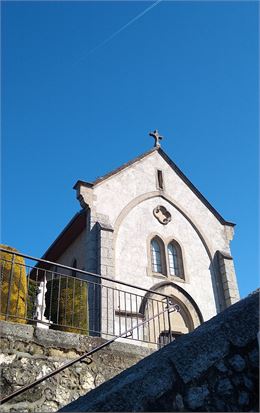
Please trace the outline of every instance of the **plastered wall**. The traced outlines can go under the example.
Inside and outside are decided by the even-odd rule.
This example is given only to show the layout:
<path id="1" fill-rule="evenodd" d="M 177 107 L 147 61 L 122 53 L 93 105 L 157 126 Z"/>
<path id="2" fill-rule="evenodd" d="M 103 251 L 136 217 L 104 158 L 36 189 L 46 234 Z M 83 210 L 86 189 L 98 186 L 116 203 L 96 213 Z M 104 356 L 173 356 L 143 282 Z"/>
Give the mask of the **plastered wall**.
<path id="1" fill-rule="evenodd" d="M 204 246 L 201 241 L 196 232 L 190 224 L 180 213 L 180 212 L 166 201 L 156 197 L 151 199 L 144 201 L 132 209 L 122 222 L 119 228 L 115 244 L 115 252 L 116 278 L 122 280 L 128 280 L 129 283 L 141 285 L 149 289 L 159 282 L 165 280 L 166 277 L 162 275 L 154 275 L 151 268 L 150 239 L 151 234 L 158 234 L 167 245 L 172 239 L 177 240 L 182 247 L 182 251 L 184 267 L 184 280 L 178 277 L 173 276 L 169 276 L 168 279 L 179 285 L 187 291 L 194 299 L 200 308 L 205 320 L 216 314 L 216 307 L 213 289 L 213 279 L 214 275 L 211 269 L 210 261 Z M 172 216 L 172 220 L 169 224 L 165 225 L 160 224 L 153 215 L 153 209 L 159 204 L 165 206 Z"/>

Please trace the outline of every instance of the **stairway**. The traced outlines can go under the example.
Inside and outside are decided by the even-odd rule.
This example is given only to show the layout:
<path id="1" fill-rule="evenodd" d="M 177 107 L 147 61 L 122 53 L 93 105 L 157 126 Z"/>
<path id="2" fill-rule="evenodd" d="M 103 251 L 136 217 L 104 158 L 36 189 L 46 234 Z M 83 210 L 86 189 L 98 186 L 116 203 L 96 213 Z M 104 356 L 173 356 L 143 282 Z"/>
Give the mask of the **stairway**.
<path id="1" fill-rule="evenodd" d="M 235 304 L 205 323 L 189 334 L 185 335 L 144 359 L 132 367 L 61 409 L 60 412 L 94 412 L 172 411 L 259 411 L 259 396 L 258 392 L 259 384 L 259 346 L 257 338 L 259 322 L 259 291 Z"/>

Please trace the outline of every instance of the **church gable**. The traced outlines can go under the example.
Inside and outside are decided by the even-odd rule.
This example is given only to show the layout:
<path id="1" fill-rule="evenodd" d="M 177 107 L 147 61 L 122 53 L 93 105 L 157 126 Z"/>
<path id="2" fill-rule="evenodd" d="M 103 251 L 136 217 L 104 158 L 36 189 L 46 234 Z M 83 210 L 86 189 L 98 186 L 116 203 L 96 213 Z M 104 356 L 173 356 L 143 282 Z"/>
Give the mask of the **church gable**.
<path id="1" fill-rule="evenodd" d="M 235 292 L 235 300 L 237 300 L 237 288 L 233 287 L 235 283 L 235 278 L 229 243 L 233 236 L 233 224 L 224 220 L 220 215 L 161 148 L 158 146 L 92 183 L 78 181 L 75 187 L 81 205 L 90 209 L 90 232 L 88 245 L 92 248 L 93 229 L 97 223 L 100 229 L 100 240 L 98 265 L 88 267 L 89 272 L 99 271 L 103 275 L 153 289 L 157 281 L 167 279 L 182 286 L 198 304 L 205 319 L 224 308 L 225 294 L 229 297 L 231 286 Z M 227 270 L 227 263 L 222 264 L 223 270 L 220 276 L 217 262 L 218 250 L 228 255 L 230 270 Z M 172 274 L 174 255 L 177 251 L 181 261 L 176 274 Z M 160 262 L 156 271 L 153 261 L 160 253 Z M 222 283 L 218 278 L 223 276 L 223 290 Z M 229 272 L 228 278 L 225 271 Z"/>
<path id="2" fill-rule="evenodd" d="M 107 187 L 111 191 L 115 185 L 115 191 L 119 190 L 119 187 L 123 191 L 127 188 L 129 195 L 137 194 L 145 188 L 140 184 L 144 177 L 145 178 L 147 190 L 157 190 L 166 192 L 171 192 L 173 185 L 170 181 L 176 174 L 187 187 L 200 201 L 217 219 L 221 224 L 233 227 L 235 224 L 225 220 L 211 204 L 207 200 L 185 175 L 160 147 L 156 147 L 126 163 L 102 177 L 98 178 L 92 183 L 79 180 L 73 188 L 79 190 L 80 187 L 92 189 L 99 194 L 100 190 L 99 188 L 101 185 L 102 191 Z M 165 182 L 164 175 L 165 166 L 160 158 L 162 158 L 169 167 L 167 170 L 167 174 L 168 186 Z M 154 168 L 149 167 L 150 162 L 154 163 Z M 171 170 L 174 172 L 171 177 Z M 83 188 L 83 193 L 85 192 Z"/>
<path id="3" fill-rule="evenodd" d="M 109 223 L 113 228 L 116 225 L 122 214 L 128 209 L 139 203 L 143 200 L 152 197 L 160 197 L 169 201 L 185 215 L 192 222 L 197 224 L 209 239 L 217 239 L 218 249 L 222 250 L 229 254 L 229 249 L 228 244 L 233 235 L 233 224 L 225 220 L 195 187 L 161 148 L 156 147 L 141 156 L 99 179 L 90 184 L 82 181 L 78 181 L 74 188 L 77 189 L 77 194 L 78 198 L 99 214 L 106 216 Z"/>

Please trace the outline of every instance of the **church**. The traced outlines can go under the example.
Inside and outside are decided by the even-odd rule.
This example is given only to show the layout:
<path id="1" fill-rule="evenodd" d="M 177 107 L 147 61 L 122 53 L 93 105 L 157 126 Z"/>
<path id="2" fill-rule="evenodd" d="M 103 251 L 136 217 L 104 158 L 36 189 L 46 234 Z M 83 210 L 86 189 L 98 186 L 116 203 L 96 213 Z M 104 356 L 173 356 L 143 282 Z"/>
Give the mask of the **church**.
<path id="1" fill-rule="evenodd" d="M 93 336 L 96 331 L 104 338 L 122 331 L 122 313 L 126 328 L 139 322 L 147 309 L 147 297 L 157 297 L 161 294 L 172 298 L 172 302 L 179 304 L 180 311 L 171 313 L 171 338 L 190 332 L 203 322 L 211 318 L 240 299 L 230 245 L 234 232 L 234 224 L 225 220 L 190 181 L 162 149 L 160 142 L 162 138 L 157 130 L 149 134 L 154 138 L 154 147 L 148 151 L 93 182 L 78 180 L 74 187 L 81 209 L 72 219 L 46 252 L 42 258 L 49 261 L 81 270 L 77 277 L 87 280 L 99 287 L 97 292 L 90 288 L 88 292 L 89 312 L 89 328 Z M 152 343 L 160 342 L 162 336 L 167 334 L 168 328 L 158 325 L 154 329 Z M 124 297 L 116 296 L 109 295 L 110 279 L 120 289 L 124 285 Z M 139 301 L 131 296 L 134 286 L 139 287 Z M 104 278 L 95 279 L 94 273 Z M 48 266 L 48 270 L 55 270 L 54 266 Z"/>

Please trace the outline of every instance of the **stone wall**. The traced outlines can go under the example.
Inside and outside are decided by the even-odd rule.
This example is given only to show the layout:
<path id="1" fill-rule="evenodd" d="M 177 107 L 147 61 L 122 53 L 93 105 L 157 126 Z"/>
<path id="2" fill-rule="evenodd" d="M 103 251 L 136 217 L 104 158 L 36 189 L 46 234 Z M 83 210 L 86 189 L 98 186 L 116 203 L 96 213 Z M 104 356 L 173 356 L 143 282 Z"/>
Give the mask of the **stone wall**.
<path id="1" fill-rule="evenodd" d="M 257 337 L 259 326 L 259 293 L 256 293 L 233 305 L 189 334 L 182 336 L 174 342 L 166 346 L 104 384 L 60 410 L 64 412 L 109 412 L 136 412 L 185 411 L 200 412 L 259 411 L 259 345 Z"/>
<path id="2" fill-rule="evenodd" d="M 1 351 L 0 355 L 1 371 L 1 398 L 8 395 L 25 385 L 29 384 L 56 369 L 63 364 L 96 347 L 106 341 L 97 337 L 88 337 L 76 334 L 38 328 L 32 326 L 6 322 L 2 321 L 0 325 L 1 329 Z M 46 412 L 55 411 L 109 379 L 113 377 L 151 353 L 150 350 L 133 345 L 121 343 L 113 343 L 113 344 L 93 355 L 91 364 L 87 364 L 88 360 L 78 363 L 11 400 L 1 406 L 1 412 Z"/>
<path id="3" fill-rule="evenodd" d="M 218 254 L 217 252 L 218 257 L 220 272 L 222 279 L 223 290 L 224 294 L 225 300 L 228 306 L 238 301 L 239 298 L 237 281 L 235 273 L 235 271 L 233 259 L 230 255 L 222 253 L 223 252 L 218 251 Z"/>

